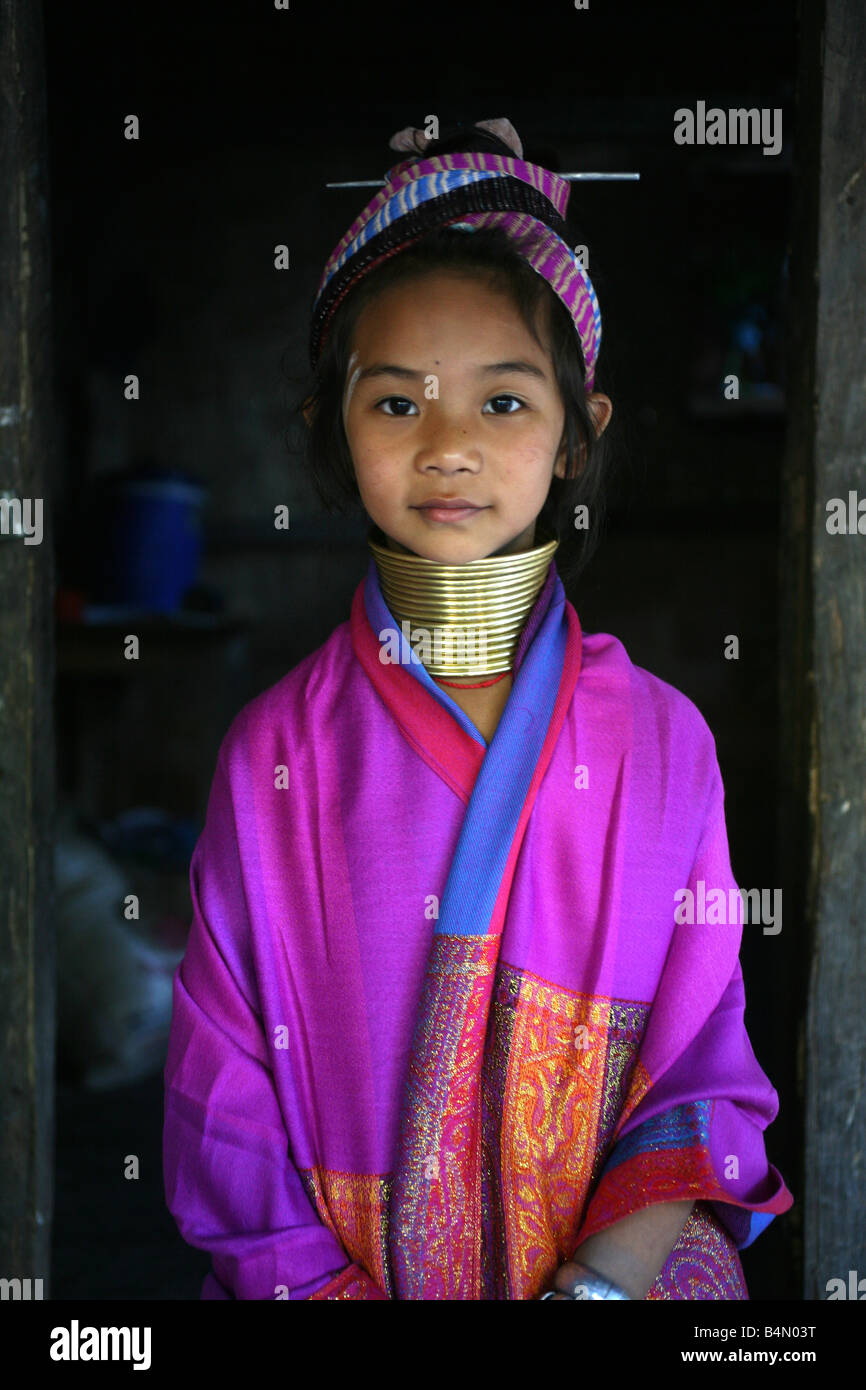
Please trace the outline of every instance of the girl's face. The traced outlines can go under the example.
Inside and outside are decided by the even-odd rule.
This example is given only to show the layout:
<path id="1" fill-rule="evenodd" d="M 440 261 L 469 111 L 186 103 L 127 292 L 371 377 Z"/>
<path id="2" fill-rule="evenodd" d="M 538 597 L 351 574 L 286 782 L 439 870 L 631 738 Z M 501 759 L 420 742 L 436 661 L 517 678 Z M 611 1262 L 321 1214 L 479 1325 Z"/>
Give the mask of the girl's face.
<path id="1" fill-rule="evenodd" d="M 553 475 L 565 477 L 564 410 L 549 353 L 533 339 L 509 295 L 470 274 L 438 269 L 389 288 L 364 308 L 356 325 L 344 394 L 343 421 L 363 506 L 395 550 L 413 553 L 442 564 L 464 564 L 480 558 L 526 550 L 535 544 L 535 521 L 546 500 Z M 606 425 L 612 408 L 606 396 L 589 397 L 599 434 Z M 437 511 L 430 504 L 458 500 L 470 509 Z"/>

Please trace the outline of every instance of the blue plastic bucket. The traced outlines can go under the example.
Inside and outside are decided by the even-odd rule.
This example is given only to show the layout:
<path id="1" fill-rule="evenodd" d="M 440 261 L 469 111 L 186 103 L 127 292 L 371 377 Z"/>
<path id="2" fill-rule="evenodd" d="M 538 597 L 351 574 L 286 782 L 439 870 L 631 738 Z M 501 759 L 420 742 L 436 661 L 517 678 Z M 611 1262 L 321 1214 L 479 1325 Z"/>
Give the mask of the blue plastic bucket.
<path id="1" fill-rule="evenodd" d="M 200 483 L 178 476 L 126 479 L 118 484 L 114 495 L 111 553 L 106 599 L 157 612 L 172 612 L 181 607 L 185 593 L 197 580 L 202 548 L 202 528 L 201 513 L 205 490 Z"/>

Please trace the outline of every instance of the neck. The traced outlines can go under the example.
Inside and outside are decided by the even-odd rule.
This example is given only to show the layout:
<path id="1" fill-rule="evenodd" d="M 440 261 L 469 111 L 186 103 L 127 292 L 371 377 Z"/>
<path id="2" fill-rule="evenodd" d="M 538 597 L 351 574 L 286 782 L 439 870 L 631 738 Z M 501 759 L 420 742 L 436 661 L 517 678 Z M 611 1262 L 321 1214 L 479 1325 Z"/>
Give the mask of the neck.
<path id="1" fill-rule="evenodd" d="M 545 580 L 558 542 L 550 538 L 524 552 L 485 558 L 458 565 L 442 565 L 413 554 L 403 554 L 379 544 L 370 536 L 367 541 L 373 554 L 385 603 L 399 624 L 408 623 L 410 644 L 432 677 L 484 678 L 511 670 L 518 640 Z"/>

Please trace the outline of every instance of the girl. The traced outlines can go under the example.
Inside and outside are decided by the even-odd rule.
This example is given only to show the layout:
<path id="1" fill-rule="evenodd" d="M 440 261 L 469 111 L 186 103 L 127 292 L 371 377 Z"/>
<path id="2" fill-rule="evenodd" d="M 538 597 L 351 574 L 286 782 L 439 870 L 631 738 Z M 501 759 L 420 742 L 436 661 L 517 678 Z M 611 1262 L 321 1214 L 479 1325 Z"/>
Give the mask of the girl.
<path id="1" fill-rule="evenodd" d="M 739 901 L 729 862 L 720 775 L 711 731 L 688 698 L 632 663 L 616 637 L 583 634 L 552 557 L 571 540 L 580 567 L 598 530 L 600 476 L 611 400 L 593 388 L 602 321 L 591 282 L 565 241 L 568 182 L 525 160 L 517 133 L 504 118 L 428 145 L 419 131 L 400 131 L 390 146 L 407 153 L 332 253 L 315 302 L 312 341 L 315 384 L 305 403 L 312 471 L 324 501 L 360 497 L 370 520 L 371 567 L 355 592 L 351 615 L 319 650 L 239 712 L 221 746 L 203 833 L 190 865 L 194 918 L 176 986 L 166 1081 L 164 1161 L 167 1202 L 185 1240 L 213 1255 L 202 1297 L 252 1299 L 747 1299 L 738 1252 L 793 1200 L 765 1152 L 763 1132 L 777 1112 L 777 1097 L 748 1044 L 738 952 L 743 916 L 718 908 Z M 715 907 L 690 925 L 679 907 L 689 892 Z"/>

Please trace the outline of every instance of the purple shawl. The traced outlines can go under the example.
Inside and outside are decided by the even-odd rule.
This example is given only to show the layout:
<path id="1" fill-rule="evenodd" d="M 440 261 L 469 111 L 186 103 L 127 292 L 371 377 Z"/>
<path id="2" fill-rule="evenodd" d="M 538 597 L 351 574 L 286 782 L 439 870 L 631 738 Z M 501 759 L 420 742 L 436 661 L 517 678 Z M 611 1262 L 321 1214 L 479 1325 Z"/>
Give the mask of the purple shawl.
<path id="1" fill-rule="evenodd" d="M 463 712 L 417 663 L 382 664 L 378 633 L 393 626 L 372 563 L 346 621 L 320 649 L 240 711 L 224 738 L 190 877 L 194 913 L 187 950 L 175 978 L 173 1023 L 165 1075 L 164 1171 L 167 1203 L 185 1240 L 213 1257 L 202 1297 L 252 1299 L 536 1299 L 582 1240 L 632 1212 L 657 1202 L 691 1199 L 696 1206 L 647 1298 L 748 1298 L 737 1252 L 793 1200 L 765 1152 L 764 1131 L 777 1112 L 777 1096 L 755 1058 L 745 1029 L 739 922 L 680 924 L 674 916 L 684 891 L 734 900 L 721 781 L 712 734 L 694 704 L 672 687 L 632 664 L 617 638 L 583 634 L 553 567 L 520 641 L 512 692 L 489 748 Z"/>

